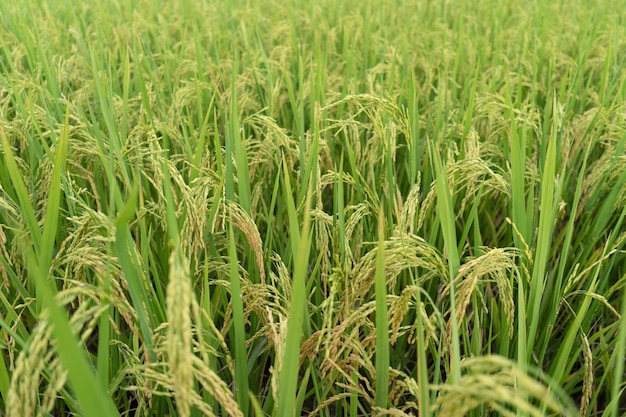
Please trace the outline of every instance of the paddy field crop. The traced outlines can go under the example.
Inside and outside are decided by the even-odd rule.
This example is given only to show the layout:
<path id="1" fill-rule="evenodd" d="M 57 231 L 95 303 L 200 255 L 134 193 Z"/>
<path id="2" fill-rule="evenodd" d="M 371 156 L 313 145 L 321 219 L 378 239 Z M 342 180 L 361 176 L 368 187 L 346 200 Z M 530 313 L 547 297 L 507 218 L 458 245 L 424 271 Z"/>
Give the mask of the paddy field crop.
<path id="1" fill-rule="evenodd" d="M 528 1 L 415 0 L 314 1 L 108 0 L 97 2 L 27 0 L 0 2 L 0 416 L 341 416 L 623 416 L 626 412 L 626 224 L 626 2 L 598 0 Z"/>

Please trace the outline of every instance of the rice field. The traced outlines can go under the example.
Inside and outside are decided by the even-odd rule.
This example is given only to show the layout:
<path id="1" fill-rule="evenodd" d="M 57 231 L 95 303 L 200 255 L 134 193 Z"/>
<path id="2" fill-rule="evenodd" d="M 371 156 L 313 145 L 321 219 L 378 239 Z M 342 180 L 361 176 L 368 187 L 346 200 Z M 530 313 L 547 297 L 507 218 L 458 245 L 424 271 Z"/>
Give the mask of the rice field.
<path id="1" fill-rule="evenodd" d="M 255 416 L 435 416 L 626 416 L 626 1 L 618 1 L 326 0 L 199 0 L 105 0 L 98 2 L 29 0 L 0 2 L 0 416 Z"/>

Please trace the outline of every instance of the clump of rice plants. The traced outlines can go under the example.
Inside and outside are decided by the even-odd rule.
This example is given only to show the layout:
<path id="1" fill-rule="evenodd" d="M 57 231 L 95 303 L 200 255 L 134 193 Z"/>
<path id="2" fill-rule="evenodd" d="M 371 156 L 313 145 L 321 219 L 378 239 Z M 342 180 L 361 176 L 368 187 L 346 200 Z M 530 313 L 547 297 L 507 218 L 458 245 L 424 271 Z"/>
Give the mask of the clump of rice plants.
<path id="1" fill-rule="evenodd" d="M 624 2 L 565 0 L 561 2 L 374 0 L 357 1 L 100 1 L 31 0 L 0 3 L 0 415 L 5 416 L 356 416 L 619 416 L 626 413 L 626 225 L 626 8 Z"/>

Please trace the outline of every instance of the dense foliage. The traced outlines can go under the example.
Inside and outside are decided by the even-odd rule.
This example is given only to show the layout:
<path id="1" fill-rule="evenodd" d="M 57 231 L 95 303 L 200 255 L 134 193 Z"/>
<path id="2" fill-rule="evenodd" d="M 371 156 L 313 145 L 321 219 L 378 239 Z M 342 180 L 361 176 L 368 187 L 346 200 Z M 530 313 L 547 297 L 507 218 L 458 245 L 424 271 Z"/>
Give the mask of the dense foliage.
<path id="1" fill-rule="evenodd" d="M 500 1 L 447 0 L 286 1 L 107 0 L 96 2 L 31 0 L 0 3 L 0 416 L 329 415 L 453 416 L 516 415 L 617 416 L 625 412 L 626 282 L 626 5 L 622 0 Z"/>

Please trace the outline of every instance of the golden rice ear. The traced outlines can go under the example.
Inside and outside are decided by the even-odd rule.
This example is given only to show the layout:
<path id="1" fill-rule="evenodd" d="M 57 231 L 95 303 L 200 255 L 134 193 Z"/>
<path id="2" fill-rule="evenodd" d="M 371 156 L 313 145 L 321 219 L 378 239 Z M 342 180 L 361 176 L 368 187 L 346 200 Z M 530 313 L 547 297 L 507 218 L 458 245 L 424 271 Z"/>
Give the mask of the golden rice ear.
<path id="1" fill-rule="evenodd" d="M 520 273 L 516 264 L 516 260 L 520 255 L 519 251 L 513 248 L 502 249 L 498 248 L 491 249 L 483 248 L 484 253 L 478 257 L 465 262 L 460 268 L 455 280 L 455 285 L 457 290 L 456 299 L 456 306 L 457 323 L 461 323 L 466 313 L 472 294 L 476 293 L 480 284 L 486 282 L 495 282 L 498 289 L 498 297 L 503 306 L 507 318 L 508 332 L 509 338 L 513 336 L 514 328 L 513 323 L 515 311 L 515 306 L 513 298 L 513 289 L 510 282 L 509 274 L 514 273 L 516 277 L 521 278 Z M 450 289 L 450 283 L 444 289 L 440 297 L 442 299 L 447 295 Z M 451 318 L 448 323 L 448 341 L 451 336 Z M 478 293 L 479 299 L 484 302 L 484 294 Z"/>
<path id="2" fill-rule="evenodd" d="M 273 171 L 281 167 L 283 156 L 287 165 L 288 169 L 292 169 L 297 162 L 300 151 L 300 145 L 299 141 L 292 137 L 286 129 L 278 125 L 275 119 L 269 116 L 258 113 L 254 114 L 243 120 L 243 124 L 250 128 L 254 133 L 247 142 L 247 153 L 250 165 L 250 173 L 251 177 L 255 177 L 255 171 L 262 168 L 265 172 L 269 170 Z M 262 178 L 259 185 L 266 188 L 272 186 L 268 183 L 263 180 L 269 180 L 270 176 L 267 178 Z"/>
<path id="3" fill-rule="evenodd" d="M 21 351 L 16 361 L 10 384 L 6 401 L 7 407 L 7 416 L 46 415 L 52 412 L 59 398 L 59 394 L 66 384 L 67 380 L 67 371 L 63 366 L 58 356 L 53 335 L 53 327 L 49 322 L 49 310 L 45 307 L 40 313 L 37 326 L 33 330 L 28 348 Z M 103 313 L 111 307 L 107 304 L 100 302 L 97 287 L 74 282 L 71 287 L 58 293 L 56 297 L 58 303 L 68 307 L 74 303 L 78 304 L 70 319 L 72 330 L 79 334 L 81 343 L 86 343 L 93 334 Z"/>
<path id="4" fill-rule="evenodd" d="M 270 370 L 271 380 L 270 385 L 272 394 L 274 398 L 278 398 L 279 392 L 279 383 L 280 375 L 283 364 L 284 353 L 286 348 L 287 323 L 287 310 L 281 313 L 277 311 L 272 311 L 269 307 L 267 308 L 269 323 L 269 336 L 272 341 L 275 350 L 274 363 Z M 274 317 L 276 314 L 276 320 Z"/>
<path id="5" fill-rule="evenodd" d="M 319 208 L 311 211 L 311 216 L 315 233 L 315 243 L 317 248 L 320 253 L 324 254 L 321 261 L 321 279 L 324 287 L 328 287 L 328 281 L 331 274 L 332 266 L 332 260 L 331 249 L 333 221 L 332 216 L 324 212 Z"/>
<path id="6" fill-rule="evenodd" d="M 566 405 L 567 397 L 561 393 L 549 388 L 508 359 L 495 355 L 464 359 L 461 363 L 462 377 L 455 383 L 438 386 L 439 394 L 431 411 L 442 417 L 451 417 L 464 416 L 469 412 L 479 407 L 483 407 L 507 415 L 515 415 L 514 411 L 522 411 L 531 417 L 543 417 L 547 414 L 552 415 L 573 416 L 577 415 L 576 411 Z"/>
<path id="7" fill-rule="evenodd" d="M 8 264 L 11 265 L 11 258 L 9 254 L 6 249 L 7 240 L 3 230 L 4 226 L 0 223 L 0 253 L 5 259 Z M 0 263 L 0 277 L 2 281 L 4 288 L 8 289 L 10 284 L 8 274 L 2 263 Z M 0 196 L 0 207 L 2 207 L 2 199 Z"/>
<path id="8" fill-rule="evenodd" d="M 393 237 L 384 243 L 384 251 L 385 269 L 389 288 L 393 288 L 397 276 L 401 271 L 411 268 L 422 268 L 424 271 L 420 279 L 425 281 L 431 279 L 444 279 L 447 275 L 447 267 L 437 249 L 421 238 L 413 235 L 402 235 Z M 351 310 L 358 300 L 363 300 L 372 287 L 376 265 L 376 247 L 362 257 L 351 272 L 350 289 L 349 293 L 344 297 L 347 310 Z"/>
<path id="9" fill-rule="evenodd" d="M 390 342 L 392 346 L 399 337 L 408 334 L 408 342 L 411 344 L 416 343 L 415 333 L 417 331 L 415 322 L 409 325 L 403 324 L 405 319 L 411 310 L 415 310 L 413 314 L 420 314 L 422 318 L 425 345 L 428 345 L 430 339 L 433 338 L 438 341 L 438 330 L 426 311 L 425 303 L 423 301 L 418 308 L 414 300 L 418 291 L 423 291 L 418 285 L 409 285 L 403 289 L 400 296 L 389 295 L 389 310 Z M 435 314 L 439 314 L 437 307 L 434 303 L 429 303 L 429 308 L 433 309 Z M 440 329 L 443 330 L 443 324 Z"/>
<path id="10" fill-rule="evenodd" d="M 167 358 L 167 374 L 161 376 L 169 384 L 176 400 L 177 409 L 181 416 L 189 416 L 193 405 L 208 415 L 215 415 L 211 408 L 198 393 L 195 388 L 196 380 L 231 416 L 239 416 L 243 415 L 226 384 L 206 365 L 206 361 L 199 358 L 193 353 L 197 349 L 205 353 L 210 349 L 206 344 L 204 337 L 196 331 L 197 339 L 193 340 L 194 328 L 198 329 L 201 318 L 199 307 L 192 288 L 186 259 L 182 254 L 179 248 L 175 248 L 170 257 L 170 273 L 167 291 L 167 331 L 163 344 L 166 350 Z M 229 352 L 218 330 L 212 326 L 213 333 L 217 336 L 226 352 Z M 213 323 L 211 319 L 207 317 L 210 327 Z M 203 346 L 193 346 L 199 344 Z"/>
<path id="11" fill-rule="evenodd" d="M 6 404 L 7 417 L 34 416 L 37 409 L 39 386 L 43 371 L 46 366 L 53 356 L 53 352 L 49 348 L 52 336 L 52 328 L 45 319 L 42 319 L 37 327 L 33 330 L 29 348 L 21 351 L 16 361 L 14 370 L 12 374 Z M 44 309 L 42 317 L 46 314 Z"/>
<path id="12" fill-rule="evenodd" d="M 206 392 L 222 406 L 229 416 L 238 417 L 243 417 L 243 414 L 234 398 L 231 391 L 226 383 L 214 372 L 206 366 L 206 363 L 194 355 L 192 363 L 194 371 L 194 374 L 197 380 Z M 192 404 L 196 407 L 205 404 L 202 398 L 197 393 Z"/>
<path id="13" fill-rule="evenodd" d="M 210 218 L 210 206 L 220 199 L 219 190 L 219 180 L 214 172 L 207 168 L 203 168 L 198 175 L 188 186 L 184 185 L 180 189 L 182 200 L 186 214 L 180 233 L 180 241 L 185 254 L 191 259 L 196 259 L 206 246 L 206 240 L 205 231 L 209 228 L 208 222 Z M 199 264 L 196 264 L 196 272 L 199 271 Z M 208 163 L 206 157 L 202 164 Z M 214 223 L 217 218 L 213 218 Z"/>
<path id="14" fill-rule="evenodd" d="M 584 360 L 584 372 L 582 393 L 582 397 L 580 401 L 580 415 L 585 417 L 593 394 L 593 384 L 594 380 L 593 369 L 593 354 L 587 336 L 581 332 L 581 336 Z"/>
<path id="15" fill-rule="evenodd" d="M 238 205 L 234 202 L 228 201 L 226 204 L 226 208 L 235 226 L 241 230 L 245 235 L 256 258 L 256 264 L 259 271 L 262 285 L 266 283 L 266 276 L 263 258 L 263 243 L 261 239 L 260 234 L 256 225 L 252 218 Z"/>
<path id="16" fill-rule="evenodd" d="M 403 204 L 397 223 L 394 234 L 400 235 L 405 234 L 414 234 L 415 230 L 416 222 L 420 215 L 419 209 L 421 185 L 421 173 L 418 172 L 418 177 L 416 182 L 412 187 L 406 199 Z"/>
<path id="17" fill-rule="evenodd" d="M 192 396 L 194 392 L 193 357 L 193 341 L 191 312 L 193 292 L 186 262 L 178 247 L 171 252 L 169 265 L 170 269 L 166 300 L 168 324 L 166 342 L 169 373 L 172 375 L 173 391 L 178 411 L 182 417 L 189 417 L 191 412 Z"/>

